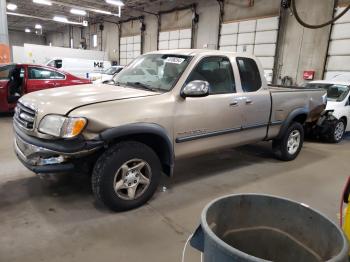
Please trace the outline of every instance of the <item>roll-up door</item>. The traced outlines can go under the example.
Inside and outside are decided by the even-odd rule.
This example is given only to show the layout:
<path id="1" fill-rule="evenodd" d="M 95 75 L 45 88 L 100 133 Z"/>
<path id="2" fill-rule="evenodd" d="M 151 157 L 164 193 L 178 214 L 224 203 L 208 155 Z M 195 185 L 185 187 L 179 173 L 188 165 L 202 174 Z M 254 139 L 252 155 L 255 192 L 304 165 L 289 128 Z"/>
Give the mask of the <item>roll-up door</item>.
<path id="1" fill-rule="evenodd" d="M 338 75 L 345 74 L 350 75 L 350 12 L 347 12 L 345 15 L 334 23 L 332 29 L 329 46 L 325 74 L 325 79 L 332 79 Z M 336 15 L 337 15 L 345 9 L 343 8 L 338 8 Z"/>
<path id="2" fill-rule="evenodd" d="M 141 45 L 142 40 L 140 28 L 140 22 L 137 20 L 131 20 L 133 21 L 126 22 L 121 24 L 120 50 L 120 64 L 122 65 L 126 65 L 128 64 L 141 54 Z"/>
<path id="3" fill-rule="evenodd" d="M 248 20 L 228 22 L 223 23 L 221 27 L 219 46 L 220 51 L 221 50 L 236 52 L 245 52 L 257 56 L 260 60 L 264 69 L 267 80 L 270 84 L 272 82 L 275 56 L 279 26 L 279 16 L 272 16 L 261 18 Z"/>
<path id="4" fill-rule="evenodd" d="M 184 10 L 180 10 L 169 13 L 160 14 L 161 24 L 158 42 L 158 49 L 161 50 L 191 48 L 192 42 L 192 9 L 186 9 Z"/>

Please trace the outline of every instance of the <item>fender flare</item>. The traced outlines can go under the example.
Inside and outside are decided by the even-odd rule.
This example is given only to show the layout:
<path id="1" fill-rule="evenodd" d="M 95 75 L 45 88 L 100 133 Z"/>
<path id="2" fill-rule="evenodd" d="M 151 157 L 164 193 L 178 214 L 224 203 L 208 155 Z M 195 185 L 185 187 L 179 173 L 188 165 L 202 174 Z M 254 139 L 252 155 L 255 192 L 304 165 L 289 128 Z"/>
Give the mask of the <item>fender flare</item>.
<path id="1" fill-rule="evenodd" d="M 295 109 L 291 112 L 289 114 L 285 120 L 284 121 L 281 127 L 278 135 L 277 138 L 278 139 L 282 138 L 285 133 L 287 129 L 290 125 L 294 118 L 295 119 L 297 116 L 302 115 L 306 115 L 306 120 L 309 114 L 309 109 L 305 108 L 298 108 L 296 109 Z"/>
<path id="2" fill-rule="evenodd" d="M 137 135 L 154 135 L 160 137 L 165 143 L 166 147 L 166 151 L 170 154 L 165 157 L 165 164 L 169 166 L 169 170 L 166 172 L 169 176 L 173 176 L 174 161 L 175 157 L 174 155 L 173 144 L 165 128 L 164 128 L 159 125 L 151 123 L 136 123 L 134 124 L 129 124 L 111 128 L 105 130 L 100 133 L 99 136 L 100 139 L 107 143 L 124 136 Z"/>

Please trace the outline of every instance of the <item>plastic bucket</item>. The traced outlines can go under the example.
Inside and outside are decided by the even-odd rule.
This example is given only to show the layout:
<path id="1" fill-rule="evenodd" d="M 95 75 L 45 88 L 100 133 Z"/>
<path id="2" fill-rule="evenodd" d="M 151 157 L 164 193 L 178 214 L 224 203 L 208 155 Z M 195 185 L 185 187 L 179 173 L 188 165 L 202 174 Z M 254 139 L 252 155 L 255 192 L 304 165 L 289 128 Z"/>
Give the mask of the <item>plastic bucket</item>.
<path id="1" fill-rule="evenodd" d="M 215 200 L 206 206 L 201 215 L 201 223 L 190 240 L 191 246 L 203 252 L 203 262 L 250 261 L 279 261 L 288 262 L 305 261 L 309 262 L 318 261 L 348 261 L 348 244 L 344 234 L 339 227 L 323 215 L 305 205 L 287 199 L 266 195 L 244 194 L 226 196 Z"/>

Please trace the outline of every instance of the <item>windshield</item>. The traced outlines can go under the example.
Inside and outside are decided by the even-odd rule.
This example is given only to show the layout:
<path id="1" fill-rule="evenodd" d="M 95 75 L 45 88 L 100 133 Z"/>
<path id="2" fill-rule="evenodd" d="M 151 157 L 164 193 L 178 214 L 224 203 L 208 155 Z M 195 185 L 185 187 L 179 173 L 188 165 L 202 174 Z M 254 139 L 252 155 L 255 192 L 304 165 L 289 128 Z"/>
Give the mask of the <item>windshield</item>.
<path id="1" fill-rule="evenodd" d="M 190 62 L 191 56 L 155 54 L 148 54 L 137 58 L 133 62 L 117 75 L 113 79 L 114 83 L 120 85 L 126 85 L 134 87 L 161 91 L 165 92 L 171 90 Z"/>
<path id="2" fill-rule="evenodd" d="M 333 101 L 340 102 L 344 100 L 349 92 L 350 89 L 349 86 L 337 84 L 319 83 L 310 83 L 306 85 L 306 87 L 311 88 L 321 88 L 326 90 L 327 92 L 327 100 L 329 101 Z"/>
<path id="3" fill-rule="evenodd" d="M 107 69 L 102 73 L 105 74 L 110 75 L 114 75 L 116 73 L 120 72 L 122 69 L 123 68 L 111 67 Z"/>
<path id="4" fill-rule="evenodd" d="M 13 70 L 16 66 L 15 64 L 9 64 L 11 65 L 0 66 L 0 80 L 9 80 L 10 78 L 10 74 L 11 74 Z"/>

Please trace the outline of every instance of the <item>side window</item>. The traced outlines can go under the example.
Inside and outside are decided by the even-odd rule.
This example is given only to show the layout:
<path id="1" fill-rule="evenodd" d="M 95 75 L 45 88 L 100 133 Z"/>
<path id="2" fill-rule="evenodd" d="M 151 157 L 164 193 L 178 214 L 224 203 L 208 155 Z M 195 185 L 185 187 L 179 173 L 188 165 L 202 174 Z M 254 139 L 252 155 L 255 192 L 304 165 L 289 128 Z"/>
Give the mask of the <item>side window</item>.
<path id="1" fill-rule="evenodd" d="M 36 80 L 53 79 L 64 79 L 64 75 L 61 74 L 57 72 L 41 68 L 31 67 L 29 67 L 28 70 L 28 78 L 32 80 Z"/>
<path id="2" fill-rule="evenodd" d="M 235 87 L 235 82 L 233 74 L 232 67 L 230 61 L 227 57 L 207 57 L 202 59 L 192 72 L 187 81 L 187 83 L 192 81 L 197 80 L 207 81 L 210 85 L 210 94 L 220 94 L 231 93 L 236 92 Z"/>
<path id="3" fill-rule="evenodd" d="M 58 72 L 53 72 L 52 77 L 55 79 L 65 79 L 65 75 Z"/>
<path id="4" fill-rule="evenodd" d="M 262 85 L 261 77 L 260 76 L 260 72 L 256 63 L 253 59 L 248 58 L 244 58 L 238 57 L 237 59 L 237 63 L 241 79 L 242 88 L 244 92 L 254 92 L 260 89 Z"/>
<path id="5" fill-rule="evenodd" d="M 0 80 L 9 80 L 13 71 L 16 67 L 16 65 L 7 65 L 5 66 L 0 66 Z"/>
<path id="6" fill-rule="evenodd" d="M 20 74 L 20 78 L 24 78 L 25 72 L 24 68 L 22 67 L 21 66 Z"/>

